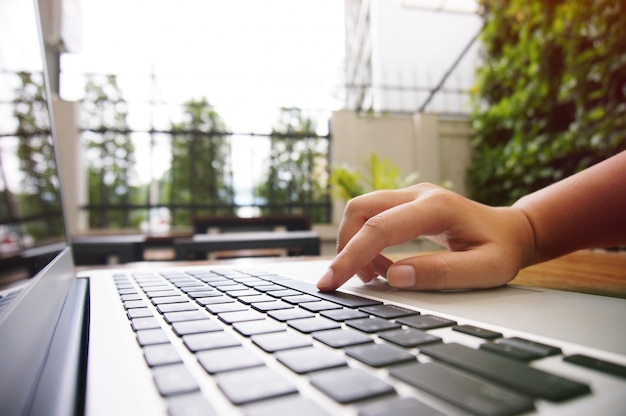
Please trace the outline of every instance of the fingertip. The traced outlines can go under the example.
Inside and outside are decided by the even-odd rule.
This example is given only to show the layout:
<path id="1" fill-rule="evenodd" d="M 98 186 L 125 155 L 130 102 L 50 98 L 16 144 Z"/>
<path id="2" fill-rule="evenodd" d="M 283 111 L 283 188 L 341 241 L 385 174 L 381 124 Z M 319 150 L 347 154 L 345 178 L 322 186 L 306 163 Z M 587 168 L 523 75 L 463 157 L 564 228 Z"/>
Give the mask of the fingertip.
<path id="1" fill-rule="evenodd" d="M 337 287 L 334 282 L 334 271 L 332 268 L 328 268 L 327 270 L 317 283 L 317 288 L 321 291 L 334 291 Z"/>

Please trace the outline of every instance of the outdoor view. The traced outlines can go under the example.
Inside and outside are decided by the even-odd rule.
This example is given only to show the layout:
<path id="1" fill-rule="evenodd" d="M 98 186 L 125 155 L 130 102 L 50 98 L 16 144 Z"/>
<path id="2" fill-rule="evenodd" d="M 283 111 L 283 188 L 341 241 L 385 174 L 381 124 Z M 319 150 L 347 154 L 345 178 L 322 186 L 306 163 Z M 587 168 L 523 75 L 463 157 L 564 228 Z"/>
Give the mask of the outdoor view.
<path id="1" fill-rule="evenodd" d="M 242 134 L 231 131 L 220 114 L 213 108 L 206 98 L 190 99 L 183 104 L 180 120 L 163 129 L 146 131 L 131 130 L 128 122 L 129 110 L 114 76 L 89 77 L 83 104 L 83 144 L 86 151 L 88 171 L 89 228 L 149 228 L 158 232 L 160 227 L 189 225 L 193 216 L 247 216 L 265 214 L 308 214 L 317 222 L 329 222 L 328 168 L 328 136 L 318 136 L 315 121 L 297 108 L 283 108 L 270 133 Z M 238 187 L 236 182 L 237 158 L 244 151 L 251 152 L 248 161 L 254 165 L 246 167 L 248 188 Z M 152 177 L 140 172 L 147 160 L 151 165 Z"/>
<path id="2" fill-rule="evenodd" d="M 507 204 L 524 194 L 558 180 L 625 148 L 623 92 L 624 14 L 608 0 L 596 0 L 586 5 L 515 1 L 504 4 L 482 0 L 477 10 L 459 16 L 396 5 L 390 18 L 425 24 L 435 18 L 467 23 L 440 26 L 458 29 L 456 48 L 429 48 L 443 62 L 438 62 L 419 46 L 430 42 L 406 40 L 394 33 L 386 37 L 399 49 L 391 65 L 378 67 L 381 79 L 370 79 L 364 90 L 380 89 L 416 98 L 457 91 L 458 108 L 452 112 L 422 105 L 401 111 L 390 99 L 368 107 L 349 108 L 346 97 L 353 86 L 346 81 L 346 15 L 341 1 L 214 1 L 190 0 L 181 7 L 165 1 L 82 0 L 80 19 L 71 20 L 80 36 L 61 56 L 58 95 L 64 100 L 77 103 L 80 110 L 79 124 L 84 190 L 79 210 L 87 214 L 85 229 L 157 232 L 188 227 L 195 216 L 253 216 L 275 214 L 309 214 L 313 223 L 331 223 L 331 115 L 338 110 L 360 111 L 360 115 L 384 117 L 394 112 L 411 115 L 422 109 L 464 119 L 472 128 L 472 160 L 466 171 L 469 197 L 493 205 Z M 16 203 L 35 209 L 26 196 L 10 190 L 18 183 L 50 195 L 49 201 L 59 202 L 53 184 L 38 179 L 47 175 L 40 153 L 49 144 L 37 138 L 48 130 L 28 114 L 41 105 L 42 71 L 28 64 L 2 68 L 2 194 L 6 202 L 1 215 L 10 215 Z M 439 69 L 425 88 L 412 80 L 400 82 L 430 65 Z M 481 62 L 461 60 L 465 54 L 480 51 Z M 452 72 L 459 61 L 470 81 Z M 437 35 L 442 45 L 449 45 L 443 34 Z M 13 23 L 4 17 L 4 28 Z"/>
<path id="3" fill-rule="evenodd" d="M 343 32 L 342 2 L 303 2 L 275 1 L 270 6 L 248 1 L 234 3 L 190 1 L 183 8 L 162 2 L 82 2 L 84 44 L 77 53 L 62 54 L 60 97 L 82 103 L 81 128 L 88 182 L 88 203 L 82 208 L 88 212 L 88 228 L 139 229 L 153 231 L 189 226 L 192 217 L 202 215 L 309 214 L 315 223 L 330 222 L 330 200 L 327 182 L 329 141 L 328 122 L 332 110 L 337 109 Z M 119 20 L 114 32 L 105 25 L 107 18 Z"/>

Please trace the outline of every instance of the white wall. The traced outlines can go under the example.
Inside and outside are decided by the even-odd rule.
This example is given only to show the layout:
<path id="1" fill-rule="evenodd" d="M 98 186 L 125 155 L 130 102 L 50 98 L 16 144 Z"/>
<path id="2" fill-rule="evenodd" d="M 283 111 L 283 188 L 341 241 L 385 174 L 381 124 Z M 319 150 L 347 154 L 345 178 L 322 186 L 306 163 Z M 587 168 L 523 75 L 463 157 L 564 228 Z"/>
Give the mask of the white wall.
<path id="1" fill-rule="evenodd" d="M 469 121 L 465 119 L 443 119 L 434 114 L 362 116 L 352 111 L 345 110 L 334 113 L 331 120 L 331 165 L 336 166 L 345 164 L 354 169 L 361 170 L 365 165 L 371 153 L 375 152 L 380 158 L 388 158 L 399 167 L 403 174 L 419 172 L 419 181 L 436 183 L 451 182 L 453 191 L 466 196 L 465 177 L 471 158 L 471 132 Z M 334 253 L 335 238 L 345 205 L 343 201 L 333 200 L 333 224 L 315 226 L 322 239 L 322 254 L 330 255 Z M 423 250 L 432 250 L 437 247 L 425 240 L 418 240 L 386 251 L 409 252 Z"/>
<path id="2" fill-rule="evenodd" d="M 345 164 L 355 169 L 362 169 L 373 151 L 381 158 L 388 158 L 401 169 L 404 174 L 418 171 L 420 181 L 439 183 L 450 181 L 455 192 L 466 195 L 465 175 L 471 156 L 471 131 L 468 119 L 452 119 L 442 118 L 434 114 L 396 115 L 360 115 L 352 111 L 338 111 L 333 114 L 331 121 L 331 165 Z"/>
<path id="3" fill-rule="evenodd" d="M 379 0 L 371 0 L 372 84 L 377 85 L 430 88 L 434 87 L 446 73 L 482 26 L 482 20 L 476 13 L 449 13 L 409 7 L 399 1 Z M 374 111 L 416 111 L 423 103 L 430 92 L 420 91 L 377 90 L 375 94 Z M 474 76 L 478 55 L 478 42 L 475 42 L 448 79 L 446 86 L 455 89 L 470 89 L 474 82 Z M 445 94 L 439 93 L 427 109 L 429 111 L 463 112 L 465 103 L 461 101 L 454 95 L 450 95 L 450 100 L 446 100 Z"/>

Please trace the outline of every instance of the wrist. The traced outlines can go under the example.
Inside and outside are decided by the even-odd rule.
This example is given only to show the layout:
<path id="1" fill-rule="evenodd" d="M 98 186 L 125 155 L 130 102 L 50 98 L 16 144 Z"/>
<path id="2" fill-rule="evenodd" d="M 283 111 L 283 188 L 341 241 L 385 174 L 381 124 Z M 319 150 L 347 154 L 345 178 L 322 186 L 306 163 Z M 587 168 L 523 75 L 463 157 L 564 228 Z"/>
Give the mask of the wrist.
<path id="1" fill-rule="evenodd" d="M 538 249 L 538 245 L 536 227 L 531 217 L 522 203 L 518 205 L 517 203 L 510 208 L 515 216 L 518 227 L 516 234 L 518 240 L 517 244 L 521 247 L 521 252 L 520 269 L 547 260 L 543 258 Z"/>

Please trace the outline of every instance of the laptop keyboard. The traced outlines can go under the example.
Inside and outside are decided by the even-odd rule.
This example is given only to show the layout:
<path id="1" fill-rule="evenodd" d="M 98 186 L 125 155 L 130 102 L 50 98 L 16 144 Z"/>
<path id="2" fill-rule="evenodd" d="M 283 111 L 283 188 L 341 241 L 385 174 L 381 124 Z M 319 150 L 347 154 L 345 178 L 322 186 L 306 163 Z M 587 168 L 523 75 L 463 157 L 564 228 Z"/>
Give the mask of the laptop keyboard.
<path id="1" fill-rule="evenodd" d="M 517 337 L 504 337 L 497 332 L 410 309 L 340 292 L 321 293 L 311 284 L 276 274 L 246 270 L 208 269 L 114 276 L 122 302 L 159 392 L 167 401 L 170 415 L 218 414 L 201 390 L 202 383 L 188 367 L 170 338 L 178 337 L 230 403 L 251 416 L 286 414 L 317 415 L 330 414 L 315 400 L 306 396 L 310 386 L 338 405 L 351 405 L 359 415 L 382 415 L 467 413 L 481 415 L 516 415 L 533 411 L 540 400 L 561 403 L 591 394 L 590 385 L 531 366 L 534 361 L 546 358 L 555 359 L 625 378 L 626 370 L 623 366 L 580 355 L 564 357 L 560 348 Z M 469 345 L 443 339 L 441 328 L 476 340 Z"/>

